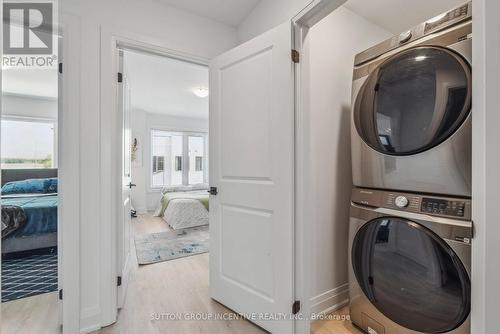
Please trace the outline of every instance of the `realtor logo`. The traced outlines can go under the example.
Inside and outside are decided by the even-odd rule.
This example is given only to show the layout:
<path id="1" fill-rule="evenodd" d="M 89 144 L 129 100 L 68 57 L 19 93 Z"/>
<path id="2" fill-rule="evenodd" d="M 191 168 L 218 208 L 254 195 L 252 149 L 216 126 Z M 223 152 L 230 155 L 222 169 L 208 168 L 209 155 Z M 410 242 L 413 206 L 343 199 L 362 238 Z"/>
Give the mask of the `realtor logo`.
<path id="1" fill-rule="evenodd" d="M 53 54 L 53 3 L 47 2 L 8 2 L 3 4 L 3 21 L 4 25 L 3 36 L 3 50 L 4 54 L 17 55 L 48 55 Z"/>

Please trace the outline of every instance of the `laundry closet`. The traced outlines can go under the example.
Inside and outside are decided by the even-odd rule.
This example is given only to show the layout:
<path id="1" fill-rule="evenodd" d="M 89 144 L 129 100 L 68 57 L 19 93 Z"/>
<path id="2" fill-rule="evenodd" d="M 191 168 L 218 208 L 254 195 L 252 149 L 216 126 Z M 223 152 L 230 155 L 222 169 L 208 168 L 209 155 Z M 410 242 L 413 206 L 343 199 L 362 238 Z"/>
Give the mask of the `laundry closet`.
<path id="1" fill-rule="evenodd" d="M 375 3 L 352 0 L 339 7 L 311 27 L 302 29 L 295 37 L 301 52 L 298 83 L 299 91 L 296 135 L 297 151 L 296 199 L 299 206 L 296 219 L 307 227 L 298 232 L 306 240 L 299 254 L 303 254 L 305 296 L 303 306 L 312 313 L 325 313 L 351 305 L 351 319 L 368 333 L 415 333 L 426 332 L 469 333 L 470 296 L 471 182 L 471 11 L 472 5 L 463 1 L 439 1 L 432 5 L 418 1 L 405 3 L 405 13 L 391 19 L 390 10 L 384 11 L 384 6 L 403 6 L 399 1 Z M 385 257 L 395 265 L 408 260 L 421 270 L 412 272 L 411 265 L 388 269 L 388 273 L 379 272 L 384 260 L 373 261 L 373 257 Z M 437 305 L 435 309 L 414 305 L 423 302 L 411 297 L 420 294 L 425 300 Z M 395 272 L 425 275 L 421 280 L 399 277 Z M 428 295 L 423 286 L 411 293 L 412 284 L 428 284 Z M 376 214 L 362 208 L 363 204 L 380 208 Z M 399 261 L 381 249 L 404 259 Z M 412 312 L 419 313 L 421 317 L 408 317 Z M 423 232 L 414 234 L 411 225 Z M 364 242 L 371 246 L 359 246 Z"/>

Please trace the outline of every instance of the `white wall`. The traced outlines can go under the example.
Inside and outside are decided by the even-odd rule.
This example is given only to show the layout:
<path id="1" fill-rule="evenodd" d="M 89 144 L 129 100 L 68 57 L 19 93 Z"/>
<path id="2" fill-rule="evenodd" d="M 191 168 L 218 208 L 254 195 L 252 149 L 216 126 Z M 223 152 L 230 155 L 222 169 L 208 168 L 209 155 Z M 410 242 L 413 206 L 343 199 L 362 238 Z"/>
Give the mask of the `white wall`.
<path id="1" fill-rule="evenodd" d="M 471 334 L 498 333 L 498 302 L 500 298 L 500 262 L 497 257 L 500 252 L 500 225 L 497 220 L 500 215 L 499 195 L 498 190 L 500 186 L 500 155 L 498 149 L 500 138 L 498 127 L 500 123 L 500 115 L 498 108 L 500 101 L 500 41 L 497 34 L 500 29 L 500 2 L 496 0 L 475 0 L 473 4 L 474 8 L 473 29 L 473 93 L 474 109 L 472 113 L 473 121 L 473 136 L 472 140 L 473 148 L 473 187 L 472 191 L 473 205 L 474 238 L 472 242 L 472 295 Z"/>
<path id="2" fill-rule="evenodd" d="M 100 120 L 101 114 L 109 111 L 100 111 L 100 28 L 107 28 L 122 36 L 138 39 L 142 42 L 156 45 L 200 57 L 211 58 L 236 45 L 236 33 L 235 29 L 208 19 L 202 18 L 184 11 L 165 6 L 156 1 L 109 0 L 105 1 L 93 0 L 66 0 L 60 2 L 60 9 L 63 14 L 72 14 L 77 17 L 81 23 L 81 37 L 79 42 L 81 50 L 80 87 L 80 171 L 80 255 L 80 282 L 80 324 L 82 332 L 89 332 L 110 323 L 109 311 L 100 305 L 106 305 L 108 294 L 106 282 L 101 281 L 101 249 L 100 236 L 101 226 L 106 223 L 101 221 L 100 208 L 103 198 L 109 198 L 113 189 L 102 191 L 100 186 L 101 154 L 101 137 L 107 135 L 100 132 Z M 66 59 L 67 64 L 71 64 L 71 59 Z"/>
<path id="3" fill-rule="evenodd" d="M 292 18 L 308 5 L 313 0 L 262 0 L 252 11 L 247 17 L 238 27 L 238 41 L 242 43 Z"/>
<path id="4" fill-rule="evenodd" d="M 154 129 L 174 131 L 208 132 L 208 119 L 200 119 L 172 116 L 161 114 L 151 113 L 135 108 L 132 112 L 132 133 L 138 135 L 142 140 L 138 154 L 142 154 L 142 165 L 132 164 L 132 182 L 137 185 L 132 192 L 132 201 L 135 208 L 139 213 L 155 210 L 161 195 L 157 192 L 149 189 L 149 183 L 150 153 L 151 149 L 150 130 Z"/>
<path id="5" fill-rule="evenodd" d="M 352 187 L 350 141 L 350 115 L 352 74 L 354 55 L 391 36 L 387 31 L 359 16 L 344 7 L 340 7 L 313 27 L 308 32 L 303 66 L 309 69 L 308 103 L 309 109 L 305 111 L 304 122 L 305 127 L 304 140 L 307 145 L 305 149 L 305 192 L 310 199 L 305 203 L 306 216 L 310 218 L 309 225 L 310 240 L 313 248 L 310 258 L 310 302 L 313 312 L 321 312 L 347 299 L 348 265 L 347 261 L 348 243 L 348 225 L 350 197 Z"/>
<path id="6" fill-rule="evenodd" d="M 17 117 L 40 118 L 44 119 L 57 120 L 58 106 L 57 99 L 31 96 L 7 94 L 3 94 L 2 99 L 2 117 Z"/>

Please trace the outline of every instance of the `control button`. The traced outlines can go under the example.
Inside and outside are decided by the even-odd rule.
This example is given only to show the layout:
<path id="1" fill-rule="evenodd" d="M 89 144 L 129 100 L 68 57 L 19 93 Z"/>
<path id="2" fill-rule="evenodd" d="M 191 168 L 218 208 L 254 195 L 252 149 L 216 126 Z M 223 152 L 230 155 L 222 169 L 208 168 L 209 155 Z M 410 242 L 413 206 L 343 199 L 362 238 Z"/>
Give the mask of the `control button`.
<path id="1" fill-rule="evenodd" d="M 409 30 L 405 32 L 404 32 L 399 35 L 399 43 L 404 43 L 410 40 L 412 36 L 412 32 L 413 31 Z"/>
<path id="2" fill-rule="evenodd" d="M 408 199 L 404 196 L 397 196 L 395 200 L 395 205 L 399 208 L 403 208 L 407 207 L 409 203 Z"/>

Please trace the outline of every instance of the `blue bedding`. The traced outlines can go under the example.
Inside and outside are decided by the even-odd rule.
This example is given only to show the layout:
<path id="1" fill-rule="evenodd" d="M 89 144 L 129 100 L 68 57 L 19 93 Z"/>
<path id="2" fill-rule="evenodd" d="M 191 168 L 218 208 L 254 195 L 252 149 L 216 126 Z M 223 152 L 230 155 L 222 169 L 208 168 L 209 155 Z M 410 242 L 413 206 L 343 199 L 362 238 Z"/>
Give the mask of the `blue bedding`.
<path id="1" fill-rule="evenodd" d="M 24 210 L 27 217 L 27 222 L 25 226 L 6 237 L 9 238 L 17 238 L 57 232 L 57 215 L 58 193 L 51 193 L 49 194 L 26 194 L 6 195 L 1 197 L 1 205 L 12 205 L 21 207 Z"/>

